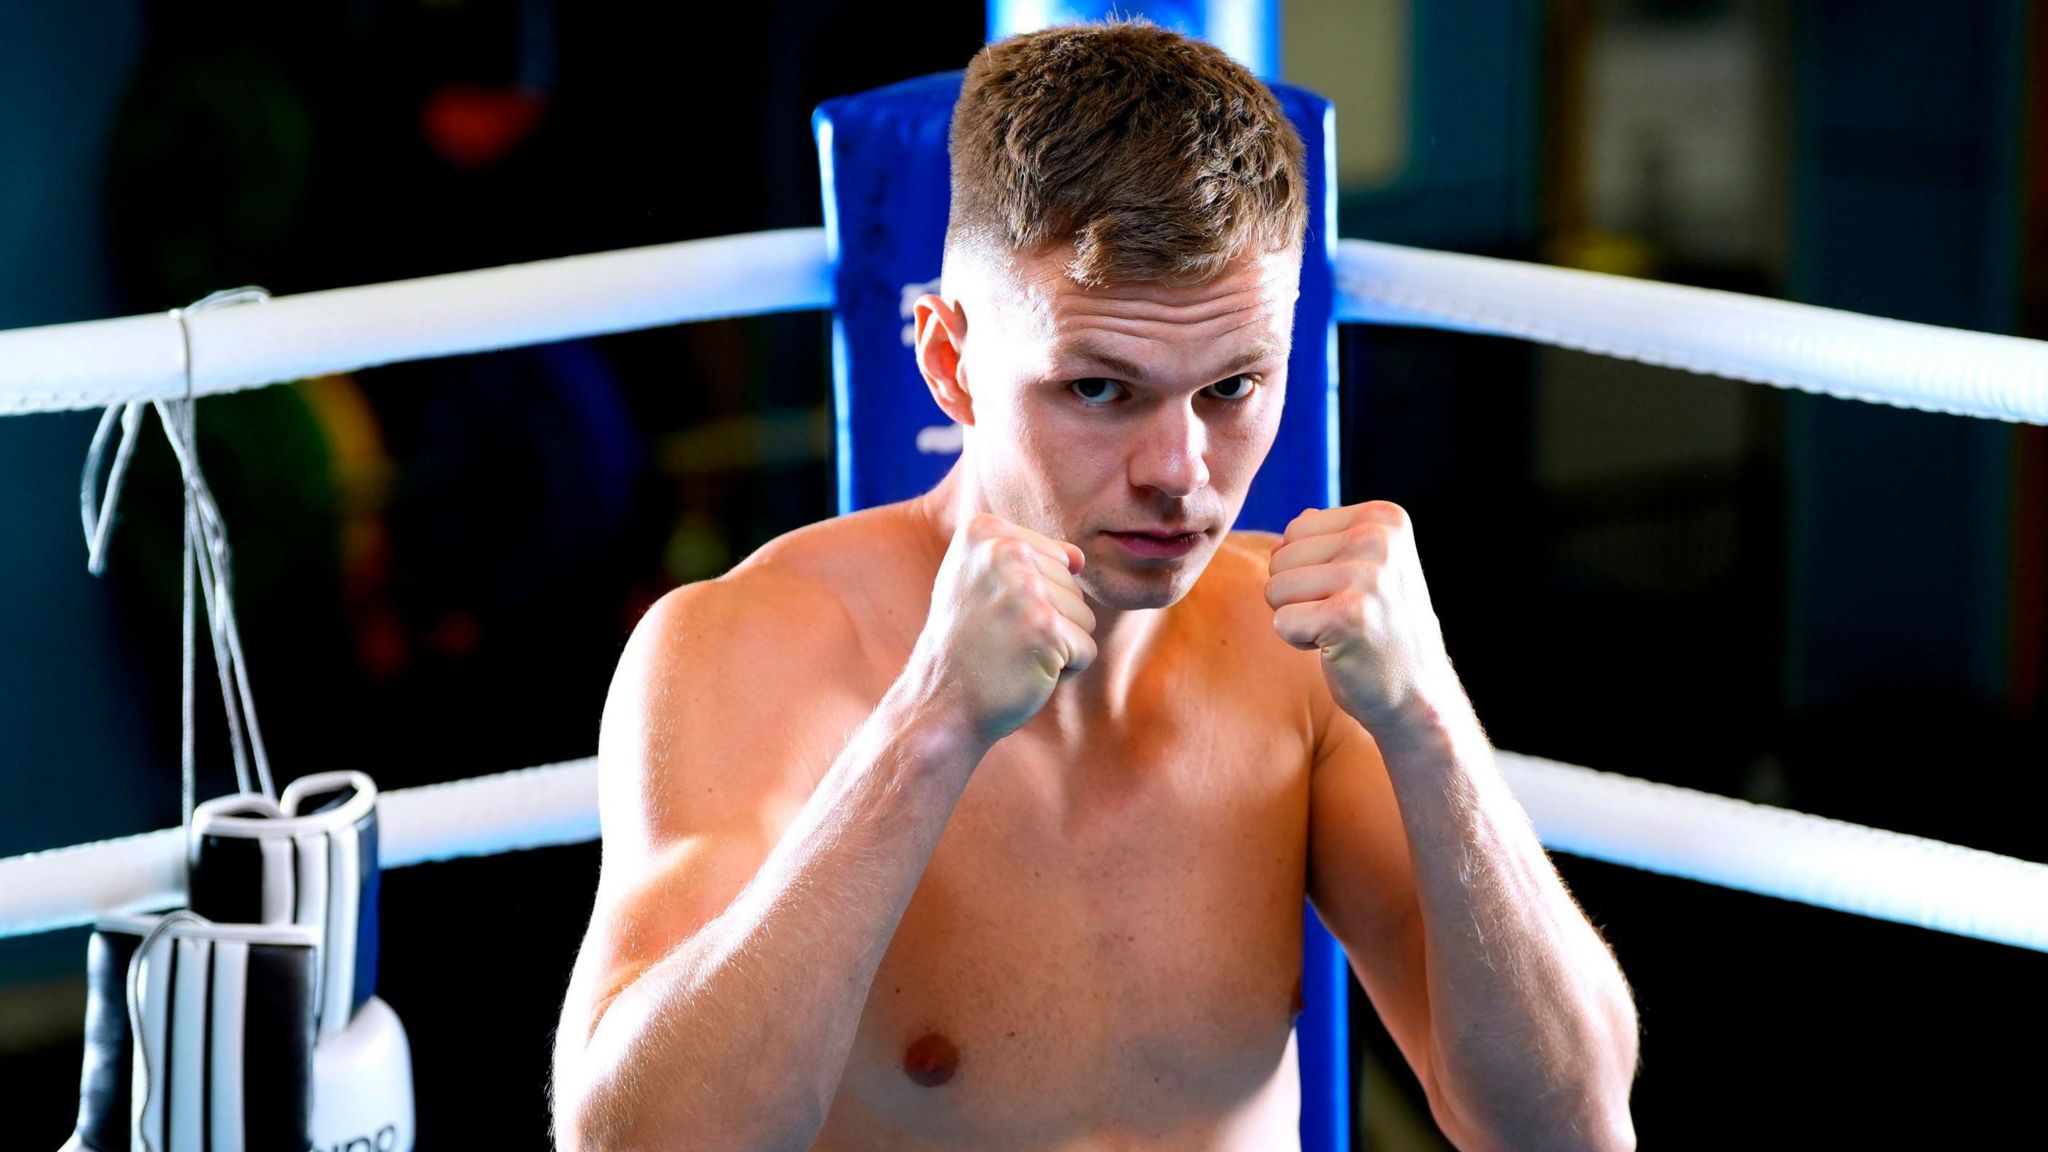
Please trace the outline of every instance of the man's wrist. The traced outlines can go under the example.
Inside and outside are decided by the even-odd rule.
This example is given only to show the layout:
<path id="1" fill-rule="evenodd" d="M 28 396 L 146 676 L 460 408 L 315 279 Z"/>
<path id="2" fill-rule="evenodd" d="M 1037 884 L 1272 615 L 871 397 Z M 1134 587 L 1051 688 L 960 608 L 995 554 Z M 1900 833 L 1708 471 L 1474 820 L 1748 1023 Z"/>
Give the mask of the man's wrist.
<path id="1" fill-rule="evenodd" d="M 1365 714 L 1353 716 L 1372 736 L 1383 752 L 1424 748 L 1446 748 L 1461 741 L 1464 728 L 1477 726 L 1477 721 L 1461 685 L 1449 667 L 1445 666 L 1438 673 L 1424 678 L 1400 699 L 1380 708 L 1359 710 Z"/>
<path id="2" fill-rule="evenodd" d="M 994 744 L 983 734 L 966 708 L 955 697 L 922 678 L 907 676 L 899 680 L 883 704 L 891 713 L 891 728 L 898 734 L 906 754 L 922 769 L 959 772 L 965 778 Z"/>

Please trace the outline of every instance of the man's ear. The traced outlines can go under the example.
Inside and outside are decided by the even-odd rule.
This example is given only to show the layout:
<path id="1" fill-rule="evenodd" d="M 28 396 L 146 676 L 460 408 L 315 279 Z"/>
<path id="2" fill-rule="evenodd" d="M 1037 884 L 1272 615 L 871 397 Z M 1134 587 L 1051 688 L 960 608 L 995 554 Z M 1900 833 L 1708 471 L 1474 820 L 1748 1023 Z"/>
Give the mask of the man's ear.
<path id="1" fill-rule="evenodd" d="M 948 417 L 963 425 L 973 425 L 972 399 L 962 372 L 962 357 L 967 331 L 967 320 L 964 310 L 957 301 L 950 303 L 935 294 L 924 294 L 914 302 L 915 353 L 921 373 L 935 401 Z"/>

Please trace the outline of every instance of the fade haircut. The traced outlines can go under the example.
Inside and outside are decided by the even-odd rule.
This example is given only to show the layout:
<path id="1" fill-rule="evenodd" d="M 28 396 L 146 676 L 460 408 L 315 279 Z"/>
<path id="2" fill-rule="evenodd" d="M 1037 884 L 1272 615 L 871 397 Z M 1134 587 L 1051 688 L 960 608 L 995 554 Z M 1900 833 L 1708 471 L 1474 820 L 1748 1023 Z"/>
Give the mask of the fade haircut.
<path id="1" fill-rule="evenodd" d="M 1181 285 L 1206 284 L 1240 256 L 1300 248 L 1308 215 L 1303 144 L 1275 97 L 1251 72 L 1216 48 L 1140 20 L 1058 27 L 990 43 L 969 63 L 950 127 L 951 196 L 946 247 L 992 245 L 1016 254 L 1034 254 L 1071 240 L 1074 252 L 1065 273 L 1080 286 L 1153 282 Z"/>

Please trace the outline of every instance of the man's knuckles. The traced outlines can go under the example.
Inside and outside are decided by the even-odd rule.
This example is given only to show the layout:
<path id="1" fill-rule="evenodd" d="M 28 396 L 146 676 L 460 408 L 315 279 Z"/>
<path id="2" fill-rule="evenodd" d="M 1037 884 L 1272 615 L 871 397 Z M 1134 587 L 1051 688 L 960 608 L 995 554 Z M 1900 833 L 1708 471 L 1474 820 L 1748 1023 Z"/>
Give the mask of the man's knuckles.
<path id="1" fill-rule="evenodd" d="M 1393 621 L 1393 610 L 1384 596 L 1379 595 L 1375 578 L 1368 578 L 1321 595 L 1281 601 L 1275 605 L 1274 625 L 1277 633 L 1290 643 L 1302 648 L 1349 649 L 1369 638 L 1389 636 Z"/>
<path id="2" fill-rule="evenodd" d="M 1269 560 L 1269 569 L 1274 572 L 1329 563 L 1364 560 L 1384 563 L 1391 555 L 1400 530 L 1382 521 L 1360 520 L 1323 534 L 1301 536 L 1277 548 Z"/>
<path id="3" fill-rule="evenodd" d="M 1400 528 L 1380 521 L 1366 521 L 1353 525 L 1346 535 L 1347 545 L 1355 557 L 1383 560 L 1390 554 L 1390 547 L 1399 534 Z"/>
<path id="4" fill-rule="evenodd" d="M 1296 602 L 1296 582 L 1284 578 L 1284 574 L 1278 574 L 1267 581 L 1264 592 L 1265 599 L 1270 608 L 1276 611 Z"/>
<path id="5" fill-rule="evenodd" d="M 1039 580 L 1036 573 L 1020 567 L 1008 567 L 999 571 L 994 578 L 998 601 L 1026 610 L 1038 600 Z"/>
<path id="6" fill-rule="evenodd" d="M 995 514 L 987 512 L 980 512 L 971 517 L 966 526 L 965 532 L 968 539 L 976 543 L 1007 536 L 1009 531 L 1013 526 Z"/>
<path id="7" fill-rule="evenodd" d="M 986 537 L 981 546 L 991 565 L 997 567 L 1012 567 L 1032 564 L 1035 553 L 1028 543 L 1012 535 Z"/>
<path id="8" fill-rule="evenodd" d="M 1088 626 L 1064 610 L 1041 577 L 1019 575 L 1007 582 L 1004 607 L 1007 616 L 1013 621 L 1018 641 L 1026 646 L 1039 646 L 1057 642 L 1065 643 L 1071 632 L 1084 634 Z"/>
<path id="9" fill-rule="evenodd" d="M 1306 509 L 1290 521 L 1283 533 L 1283 541 L 1289 543 L 1306 538 L 1354 531 L 1370 526 L 1377 526 L 1396 533 L 1404 533 L 1412 530 L 1412 519 L 1404 508 L 1392 501 L 1376 500 L 1332 509 Z"/>
<path id="10" fill-rule="evenodd" d="M 1391 501 L 1375 500 L 1359 505 L 1360 509 L 1378 518 L 1390 528 L 1397 531 L 1407 531 L 1411 526 L 1411 518 L 1403 507 Z"/>
<path id="11" fill-rule="evenodd" d="M 1381 589 L 1385 572 L 1379 564 L 1367 561 L 1340 562 L 1281 571 L 1270 577 L 1265 587 L 1265 596 L 1268 606 L 1276 610 L 1288 605 L 1375 596 Z"/>
<path id="12" fill-rule="evenodd" d="M 1320 641 L 1324 626 L 1319 604 L 1295 604 L 1286 606 L 1276 612 L 1274 622 L 1275 632 L 1286 642 L 1297 649 L 1310 650 L 1320 647 Z"/>

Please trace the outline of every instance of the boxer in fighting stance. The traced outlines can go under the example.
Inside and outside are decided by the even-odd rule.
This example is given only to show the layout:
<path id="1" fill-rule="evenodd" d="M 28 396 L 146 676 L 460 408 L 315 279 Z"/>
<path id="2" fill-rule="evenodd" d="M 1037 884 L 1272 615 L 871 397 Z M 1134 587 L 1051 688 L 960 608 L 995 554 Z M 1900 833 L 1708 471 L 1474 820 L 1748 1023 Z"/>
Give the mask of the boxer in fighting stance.
<path id="1" fill-rule="evenodd" d="M 935 401 L 965 432 L 965 451 L 925 497 L 812 525 L 772 542 L 722 578 L 677 589 L 650 611 L 625 648 L 600 735 L 603 875 L 559 1030 L 553 1092 L 563 1150 L 1281 1149 L 1295 1147 L 1299 1092 L 1290 1025 L 1299 1008 L 1302 898 L 1312 899 L 1424 1087 L 1443 1131 L 1463 1149 L 1630 1148 L 1635 1009 L 1612 955 L 1566 892 L 1500 774 L 1443 646 L 1407 516 L 1386 501 L 1302 513 L 1281 536 L 1230 531 L 1280 418 L 1306 211 L 1301 144 L 1270 92 L 1221 52 L 1144 24 L 1060 28 L 991 45 L 970 64 L 952 126 L 953 192 L 941 292 L 916 301 L 916 355 Z"/>

